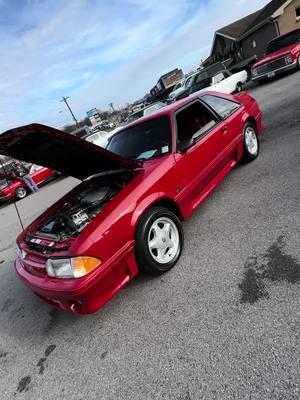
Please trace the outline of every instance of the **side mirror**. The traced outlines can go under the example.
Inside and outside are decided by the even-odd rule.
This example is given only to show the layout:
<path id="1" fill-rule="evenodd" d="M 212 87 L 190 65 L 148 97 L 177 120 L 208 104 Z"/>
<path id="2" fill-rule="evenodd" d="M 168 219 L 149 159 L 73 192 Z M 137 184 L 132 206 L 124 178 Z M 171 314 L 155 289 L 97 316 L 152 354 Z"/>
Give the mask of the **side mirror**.
<path id="1" fill-rule="evenodd" d="M 181 142 L 177 144 L 177 151 L 181 153 L 183 153 L 187 151 L 193 144 L 194 143 L 194 139 L 192 138 L 193 139 L 186 140 Z"/>

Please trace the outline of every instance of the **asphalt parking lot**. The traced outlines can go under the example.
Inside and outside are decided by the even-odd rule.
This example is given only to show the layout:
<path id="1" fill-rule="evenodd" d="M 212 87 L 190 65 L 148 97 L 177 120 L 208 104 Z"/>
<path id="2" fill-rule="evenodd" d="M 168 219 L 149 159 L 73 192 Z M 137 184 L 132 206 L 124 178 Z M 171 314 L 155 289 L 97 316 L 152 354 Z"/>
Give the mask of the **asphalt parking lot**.
<path id="1" fill-rule="evenodd" d="M 299 344 L 300 320 L 300 253 L 299 248 L 300 226 L 300 71 L 262 86 L 250 86 L 250 92 L 259 102 L 264 112 L 265 135 L 261 141 L 261 155 L 254 163 L 236 167 L 184 226 L 186 240 L 183 255 L 175 269 L 163 276 L 153 278 L 137 277 L 104 308 L 94 315 L 79 317 L 54 310 L 43 304 L 16 278 L 13 268 L 15 249 L 14 240 L 20 229 L 13 205 L 1 206 L 0 212 L 0 400 L 13 399 L 98 399 L 187 400 L 210 399 L 300 399 L 300 348 Z M 73 179 L 64 179 L 49 185 L 17 204 L 26 224 L 75 184 Z"/>

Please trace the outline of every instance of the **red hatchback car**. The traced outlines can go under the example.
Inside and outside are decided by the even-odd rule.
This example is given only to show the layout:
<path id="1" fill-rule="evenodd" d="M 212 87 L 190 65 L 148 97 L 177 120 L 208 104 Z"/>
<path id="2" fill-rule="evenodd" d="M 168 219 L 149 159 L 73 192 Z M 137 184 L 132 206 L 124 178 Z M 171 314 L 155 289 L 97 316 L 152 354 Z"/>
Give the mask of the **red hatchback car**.
<path id="1" fill-rule="evenodd" d="M 267 49 L 267 55 L 255 63 L 252 67 L 252 80 L 263 81 L 291 70 L 295 70 L 300 67 L 300 29 L 298 29 L 278 37 L 269 42 Z"/>
<path id="2" fill-rule="evenodd" d="M 259 154 L 258 136 L 263 132 L 262 115 L 256 101 L 245 92 L 234 96 L 209 92 L 204 94 L 195 94 L 160 110 L 156 113 L 138 120 L 125 127 L 114 135 L 105 149 L 46 126 L 34 124 L 10 130 L 0 135 L 0 153 L 44 165 L 82 180 L 80 184 L 47 210 L 17 238 L 18 254 L 15 265 L 18 276 L 38 296 L 50 305 L 79 314 L 92 313 L 99 309 L 140 271 L 148 273 L 162 273 L 171 269 L 179 259 L 183 248 L 182 222 L 190 216 L 197 207 L 240 160 L 253 161 Z"/>
<path id="3" fill-rule="evenodd" d="M 6 201 L 14 199 L 14 198 L 18 200 L 25 198 L 28 194 L 30 192 L 25 184 L 22 179 L 15 179 L 11 174 L 7 176 L 2 176 L 0 179 L 0 201 Z M 57 174 L 54 170 L 36 165 L 31 165 L 30 168 L 29 173 L 35 183 L 39 186 L 45 183 L 54 178 Z"/>

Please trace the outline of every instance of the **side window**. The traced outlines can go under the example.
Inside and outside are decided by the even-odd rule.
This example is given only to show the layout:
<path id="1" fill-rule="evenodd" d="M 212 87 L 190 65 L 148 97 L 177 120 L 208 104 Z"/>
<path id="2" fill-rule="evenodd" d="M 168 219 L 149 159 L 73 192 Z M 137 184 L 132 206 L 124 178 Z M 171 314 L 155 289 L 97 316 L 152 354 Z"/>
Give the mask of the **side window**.
<path id="1" fill-rule="evenodd" d="M 202 136 L 216 125 L 218 121 L 216 117 L 203 104 L 198 101 L 196 101 L 181 111 L 176 115 L 177 131 L 177 144 L 179 149 L 183 147 L 187 148 L 195 141 Z"/>
<path id="2" fill-rule="evenodd" d="M 234 102 L 230 100 L 215 96 L 209 95 L 205 95 L 200 98 L 204 101 L 204 102 L 210 106 L 217 114 L 219 114 L 222 119 L 224 119 L 228 117 L 238 109 L 242 106 L 238 103 Z"/>
<path id="3" fill-rule="evenodd" d="M 225 78 L 223 73 L 220 73 L 216 75 L 213 77 L 213 84 L 216 84 L 220 82 Z"/>

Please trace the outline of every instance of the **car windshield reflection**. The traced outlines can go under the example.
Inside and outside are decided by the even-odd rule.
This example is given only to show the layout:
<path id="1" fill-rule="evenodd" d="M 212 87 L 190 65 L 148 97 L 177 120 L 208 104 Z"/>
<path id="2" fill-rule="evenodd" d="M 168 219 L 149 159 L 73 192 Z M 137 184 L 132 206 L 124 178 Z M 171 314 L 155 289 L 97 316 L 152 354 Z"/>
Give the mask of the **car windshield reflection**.
<path id="1" fill-rule="evenodd" d="M 139 160 L 147 160 L 164 155 L 169 153 L 171 149 L 171 134 L 170 121 L 168 116 L 163 116 L 161 117 L 146 121 L 123 130 L 112 137 L 107 149 L 112 152 L 124 158 Z"/>

